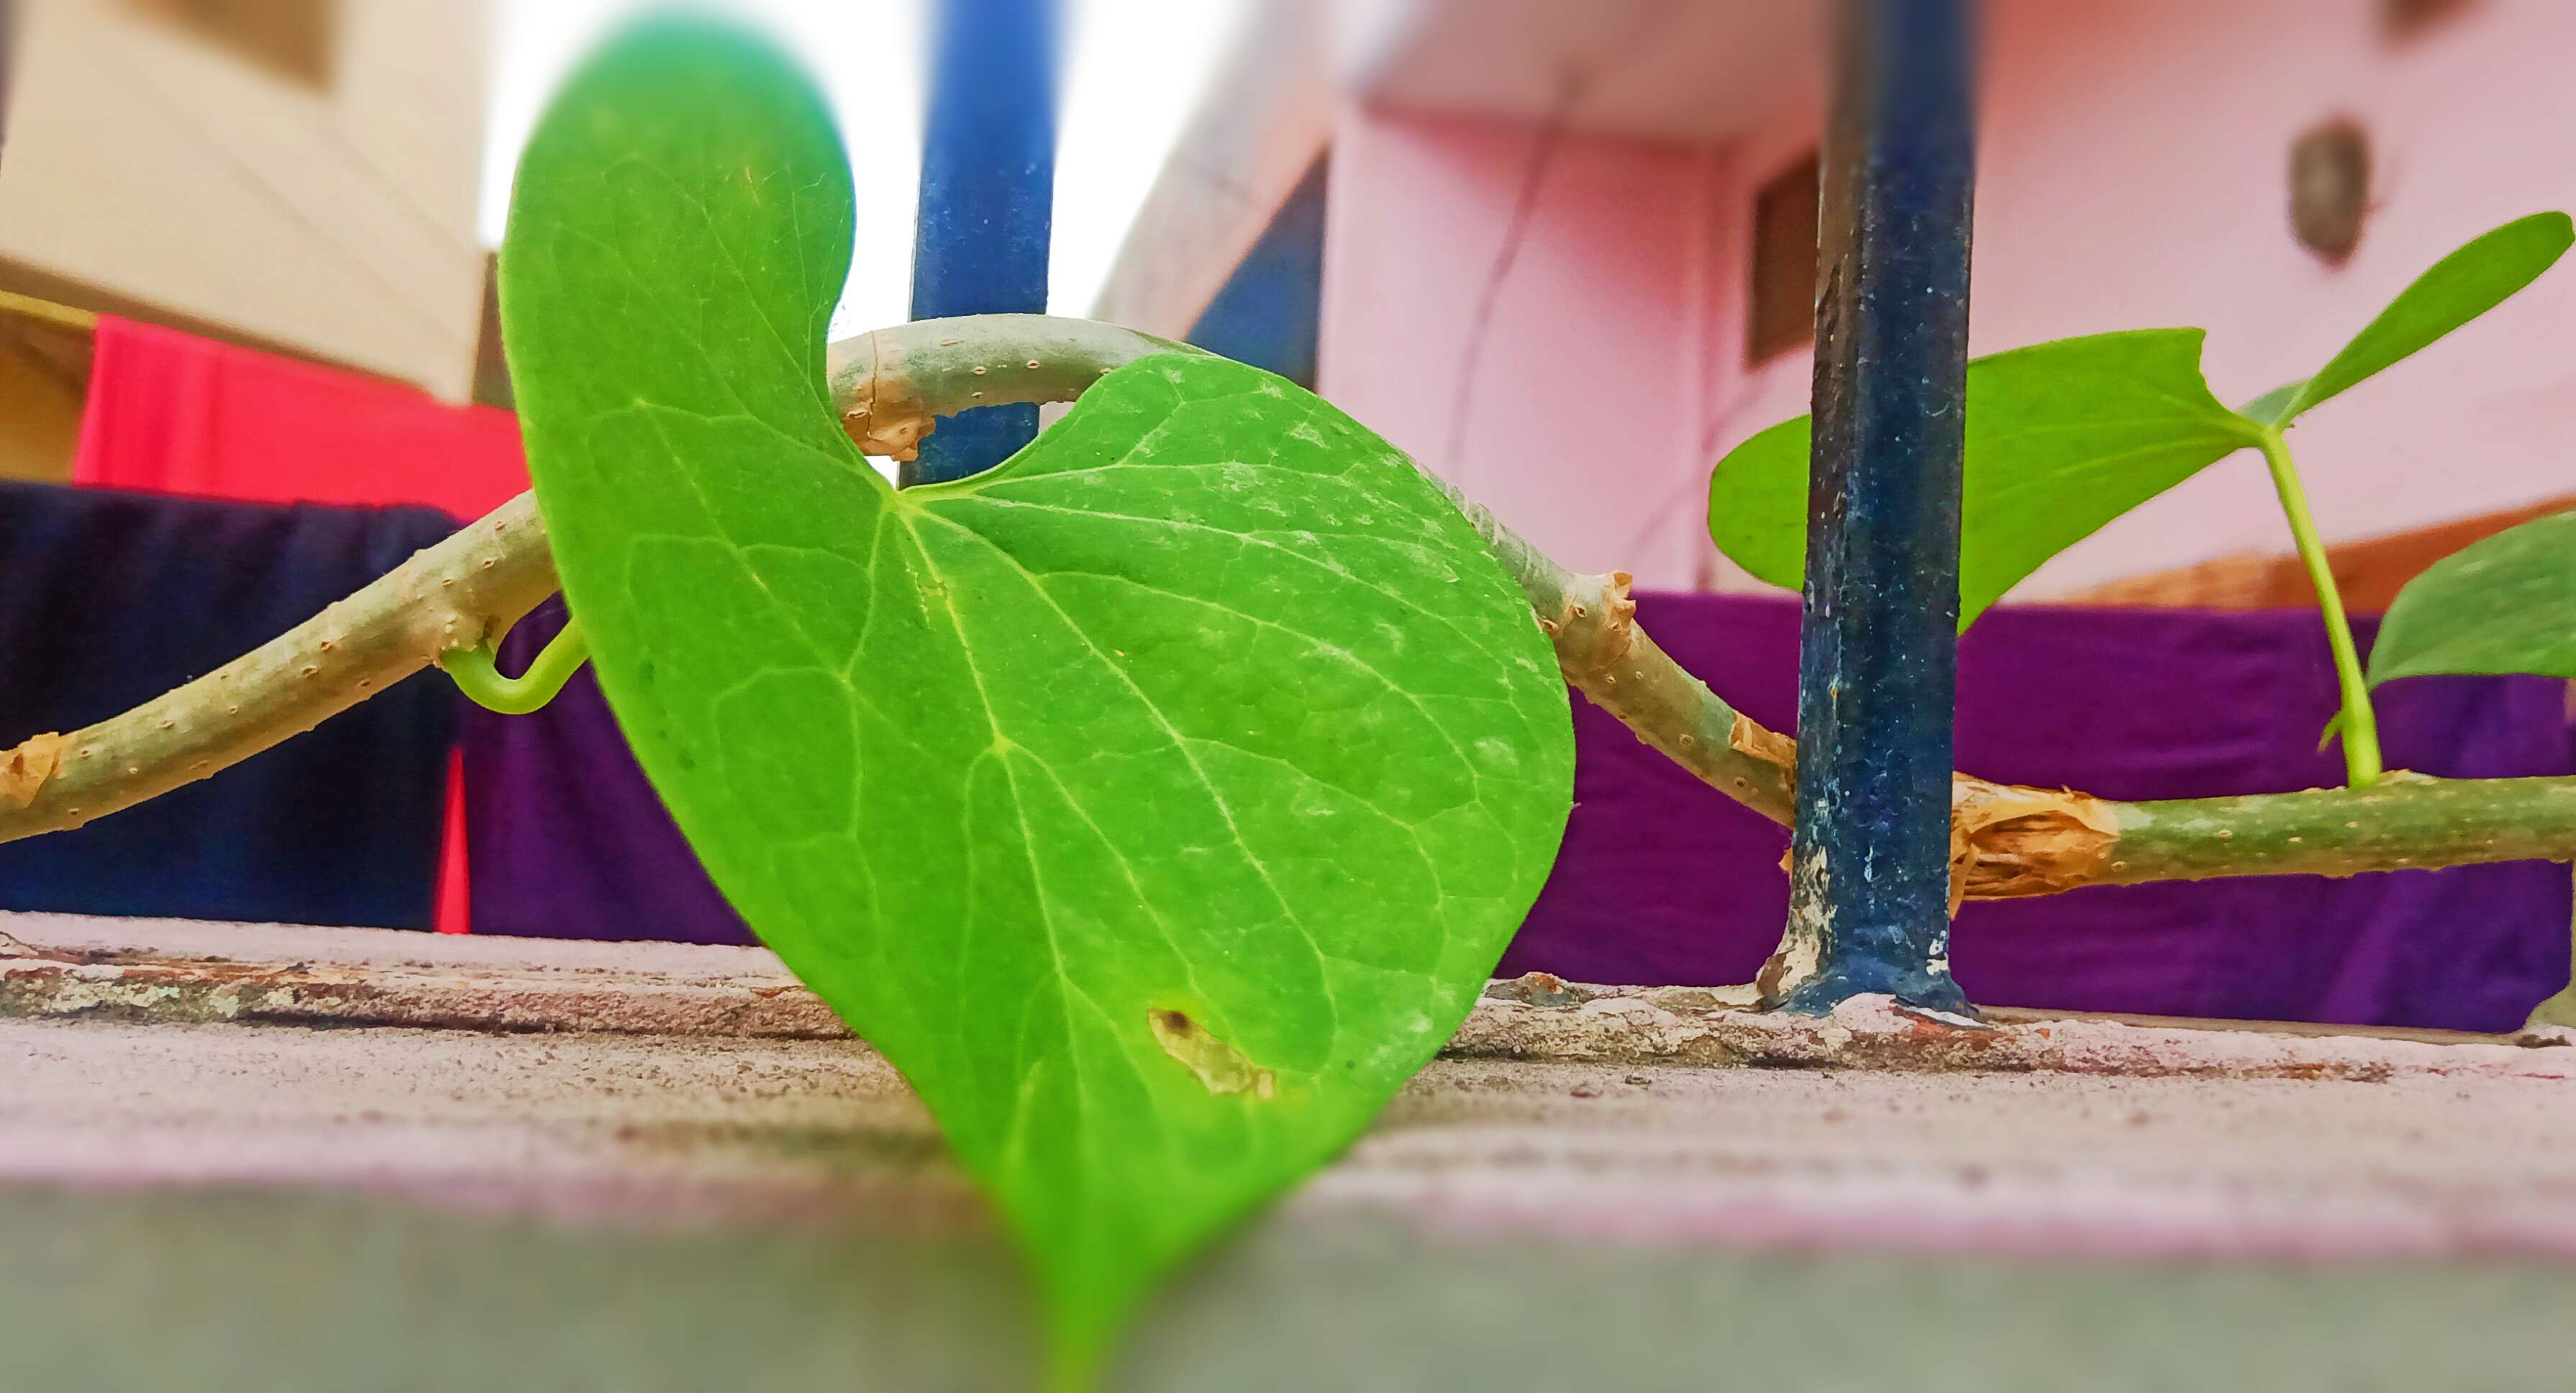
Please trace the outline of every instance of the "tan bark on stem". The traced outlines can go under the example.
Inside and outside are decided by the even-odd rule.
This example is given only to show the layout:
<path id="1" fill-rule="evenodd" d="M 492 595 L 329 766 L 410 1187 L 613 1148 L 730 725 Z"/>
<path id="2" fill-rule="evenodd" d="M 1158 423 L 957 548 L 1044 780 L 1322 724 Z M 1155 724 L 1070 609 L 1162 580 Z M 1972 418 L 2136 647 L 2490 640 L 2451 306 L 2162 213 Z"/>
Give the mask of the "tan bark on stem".
<path id="1" fill-rule="evenodd" d="M 1157 353 L 1203 351 L 1107 323 L 1027 314 L 999 314 L 957 319 L 920 321 L 835 342 L 827 348 L 826 382 L 842 412 L 844 429 L 865 453 L 906 462 L 916 459 L 920 440 L 934 432 L 936 418 L 987 405 L 1067 403 L 1114 367 Z"/>
<path id="2" fill-rule="evenodd" d="M 532 495 L 523 495 L 248 655 L 128 712 L 70 733 L 33 735 L 0 755 L 0 841 L 76 827 L 209 775 L 304 731 L 433 663 L 441 653 L 499 634 L 557 588 L 552 558 Z"/>

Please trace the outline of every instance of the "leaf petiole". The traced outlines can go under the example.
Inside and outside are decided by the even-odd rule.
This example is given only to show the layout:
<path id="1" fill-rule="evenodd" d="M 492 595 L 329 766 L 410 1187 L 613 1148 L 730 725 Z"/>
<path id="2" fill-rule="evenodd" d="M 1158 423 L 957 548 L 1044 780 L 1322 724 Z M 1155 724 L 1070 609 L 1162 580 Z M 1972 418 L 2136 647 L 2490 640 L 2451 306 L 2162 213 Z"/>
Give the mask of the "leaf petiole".
<path id="1" fill-rule="evenodd" d="M 2339 718 L 2349 786 L 2357 789 L 2370 787 L 2380 777 L 2382 766 L 2375 719 L 2369 691 L 2340 594 L 2281 428 L 2265 425 L 2254 438 L 2265 459 L 2304 566 L 2315 589 L 2336 668 L 2343 709 Z"/>
<path id="2" fill-rule="evenodd" d="M 468 699 L 503 715 L 528 715 L 546 706 L 588 657 L 587 643 L 577 618 L 568 617 L 563 629 L 554 636 L 518 678 L 501 675 L 495 663 L 495 643 L 489 639 L 472 647 L 451 650 L 439 656 L 439 664 Z"/>

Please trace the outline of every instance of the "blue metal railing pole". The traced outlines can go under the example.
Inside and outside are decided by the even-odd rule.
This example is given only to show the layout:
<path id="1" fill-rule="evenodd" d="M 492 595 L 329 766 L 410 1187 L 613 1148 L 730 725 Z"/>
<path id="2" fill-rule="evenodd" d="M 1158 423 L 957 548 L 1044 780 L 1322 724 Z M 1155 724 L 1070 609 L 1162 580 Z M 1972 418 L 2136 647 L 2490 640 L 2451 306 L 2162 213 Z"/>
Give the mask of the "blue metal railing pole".
<path id="1" fill-rule="evenodd" d="M 1974 138 L 1970 0 L 1843 0 L 1837 90 L 1822 163 L 1809 535 L 1801 648 L 1798 772 L 1790 921 L 1765 994 L 1793 1009 L 1824 1010 L 1857 993 L 1891 993 L 1912 1004 L 1957 1012 L 1968 1008 L 1948 969 L 1950 812 Z"/>
<path id="2" fill-rule="evenodd" d="M 935 0 L 931 7 L 930 80 L 920 182 L 911 307 L 915 319 L 986 313 L 1045 312 L 1047 296 L 1061 43 L 1061 0 Z M 1037 407 L 1014 405 L 973 410 L 941 421 L 901 476 L 905 484 L 946 481 L 990 468 L 1035 438 Z"/>

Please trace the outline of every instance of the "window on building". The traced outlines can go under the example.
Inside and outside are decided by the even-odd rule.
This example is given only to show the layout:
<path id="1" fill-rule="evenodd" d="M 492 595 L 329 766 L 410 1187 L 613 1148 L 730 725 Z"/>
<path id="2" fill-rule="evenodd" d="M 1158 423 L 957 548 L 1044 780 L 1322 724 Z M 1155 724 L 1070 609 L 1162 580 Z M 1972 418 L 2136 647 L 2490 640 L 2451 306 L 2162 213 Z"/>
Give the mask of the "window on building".
<path id="1" fill-rule="evenodd" d="M 337 0 L 123 0 L 128 8 L 175 26 L 256 65 L 318 90 L 331 86 Z"/>
<path id="2" fill-rule="evenodd" d="M 1811 344 L 1813 337 L 1820 182 L 1818 159 L 1812 154 L 1761 187 L 1754 200 L 1749 267 L 1746 356 L 1748 364 L 1757 364 Z"/>

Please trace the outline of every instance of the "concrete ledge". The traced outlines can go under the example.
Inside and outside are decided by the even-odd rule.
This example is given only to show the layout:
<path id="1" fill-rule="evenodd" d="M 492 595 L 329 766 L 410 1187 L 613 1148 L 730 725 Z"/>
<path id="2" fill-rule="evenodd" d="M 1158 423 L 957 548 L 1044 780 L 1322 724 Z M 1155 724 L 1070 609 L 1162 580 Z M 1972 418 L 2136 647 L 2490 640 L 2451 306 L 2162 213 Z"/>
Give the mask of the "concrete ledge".
<path id="1" fill-rule="evenodd" d="M 382 931 L 0 914 L 0 1016 L 425 1028 L 494 1032 L 607 1033 L 751 1039 L 845 1039 L 848 1030 L 765 949 L 441 936 Z M 1884 1000 L 1853 1002 L 1827 1020 L 1755 1012 L 1744 989 L 1583 986 L 1539 974 L 1493 984 L 1446 1052 L 1452 1057 L 1898 1070 L 2379 1079 L 2410 1072 L 2564 1079 L 2576 1056 L 2533 1047 L 2566 1044 L 2566 1033 L 2513 1037 L 2351 1027 L 2075 1016 L 1997 1009 L 1980 1028 L 1903 1010 Z"/>
<path id="2" fill-rule="evenodd" d="M 2016 1017 L 1973 1028 L 1863 1000 L 1826 1019 L 1768 1016 L 1706 989 L 1592 989 L 1534 976 L 1495 984 L 1443 1058 L 1414 1082 L 1346 1161 L 1302 1191 L 1298 1205 L 1387 1204 L 1428 1222 L 1669 1241 L 2112 1253 L 2576 1256 L 2576 1195 L 2557 1159 L 2576 1153 L 2576 1052 L 2467 1036 Z M 977 1213 L 904 1081 L 761 951 L 19 916 L 0 981 L 0 1177 L 91 1186 L 282 1185 L 389 1192 L 449 1205 L 627 1220 L 646 1214 Z"/>
<path id="3" fill-rule="evenodd" d="M 0 1017 L 90 1017 L 184 1023 L 227 1022 L 546 1032 L 592 1032 L 811 1039 L 846 1039 L 847 1029 L 765 949 L 446 936 L 378 930 L 0 913 Z"/>
<path id="4" fill-rule="evenodd" d="M 2576 1302 L 2576 1054 L 2474 1036 L 2024 1017 L 1973 1029 L 1864 1002 L 1827 1021 L 1769 1017 L 1700 989 L 1604 989 L 1529 978 L 1495 984 L 1449 1052 L 1409 1084 L 1353 1150 L 1181 1282 L 1141 1336 L 1121 1388 L 1178 1389 L 1690 1387 L 1714 1369 L 1770 1389 L 2184 1388 L 2484 1390 L 2563 1388 L 2564 1313 Z M 897 1390 L 1025 1387 L 1027 1317 L 1005 1247 L 904 1080 L 757 950 L 458 939 L 381 932 L 21 917 L 1 922 L 0 1107 L 0 1343 L 14 1372 L 46 1389 L 699 1388 L 734 1382 Z"/>
<path id="5" fill-rule="evenodd" d="M 1452 1056 L 1943 1073 L 2071 1073 L 2140 1078 L 2181 1076 L 2379 1081 L 2410 1074 L 2566 1079 L 2576 1068 L 2576 1057 L 2550 1047 L 2568 1044 L 2566 1031 L 2508 1037 L 2425 1030 L 2048 1013 L 2010 1008 L 1991 1009 L 1979 1025 L 1907 1010 L 1886 997 L 1856 999 L 1824 1019 L 1756 1011 L 1748 989 L 1586 987 L 1536 974 L 1494 984 L 1445 1052 Z"/>

